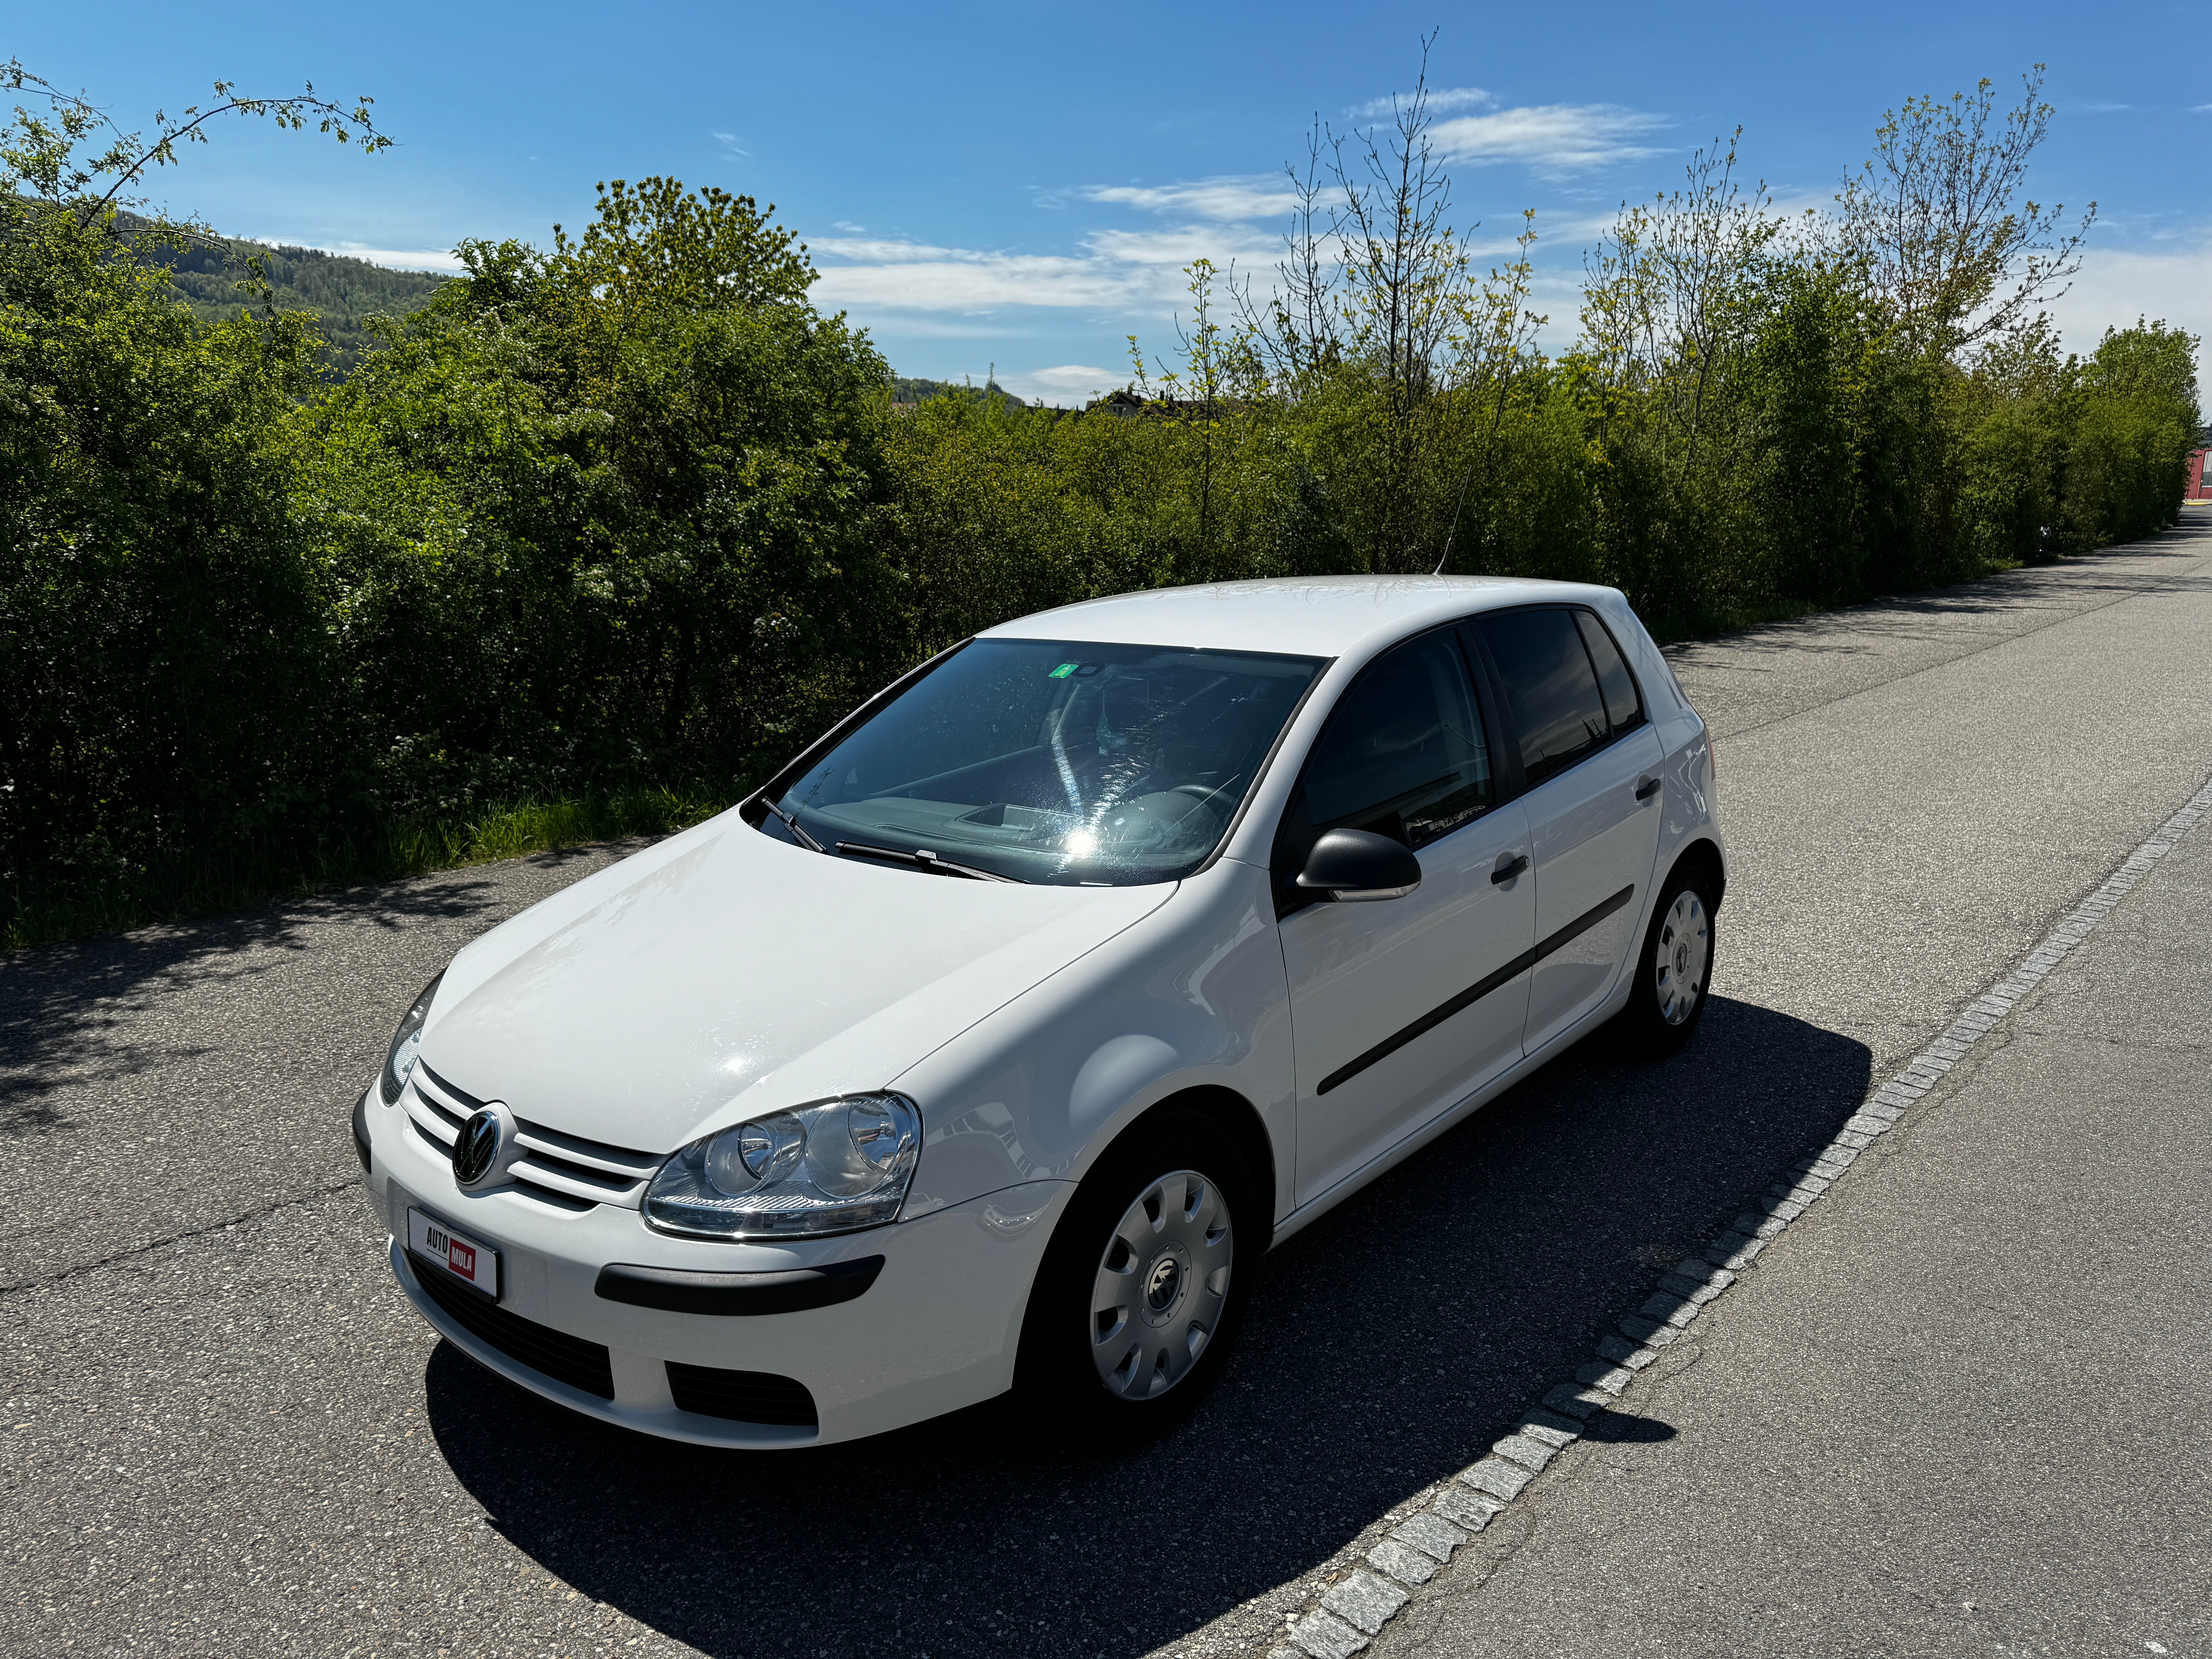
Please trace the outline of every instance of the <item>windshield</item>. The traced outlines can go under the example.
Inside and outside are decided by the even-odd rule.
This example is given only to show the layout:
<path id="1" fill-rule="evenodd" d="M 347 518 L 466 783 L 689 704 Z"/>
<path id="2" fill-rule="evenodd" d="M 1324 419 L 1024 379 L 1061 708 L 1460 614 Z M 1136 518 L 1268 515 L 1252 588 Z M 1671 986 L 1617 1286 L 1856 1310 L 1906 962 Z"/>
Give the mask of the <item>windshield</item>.
<path id="1" fill-rule="evenodd" d="M 988 639 L 969 644 L 895 699 L 810 767 L 774 805 L 826 851 L 946 866 L 1026 882 L 1127 885 L 1178 878 L 1211 856 L 1285 724 L 1323 664 L 1317 659 L 1072 641 Z"/>

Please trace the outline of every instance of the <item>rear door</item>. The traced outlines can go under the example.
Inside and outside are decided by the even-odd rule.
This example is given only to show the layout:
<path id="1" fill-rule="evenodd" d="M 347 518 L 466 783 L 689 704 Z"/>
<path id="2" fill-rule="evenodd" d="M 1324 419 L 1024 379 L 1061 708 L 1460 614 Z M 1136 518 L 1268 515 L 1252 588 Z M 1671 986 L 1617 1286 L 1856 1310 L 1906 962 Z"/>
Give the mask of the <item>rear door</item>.
<path id="1" fill-rule="evenodd" d="M 1534 909 L 1527 859 L 1527 823 L 1517 803 L 1500 804 L 1493 727 L 1486 726 L 1460 630 L 1449 627 L 1405 642 L 1376 661 L 1344 696 L 1306 763 L 1279 832 L 1273 866 L 1291 1007 L 1297 1084 L 1297 1201 L 1308 1202 L 1519 1058 Z M 1376 902 L 1316 902 L 1293 884 L 1316 838 L 1337 826 L 1374 830 L 1413 849 L 1424 877 L 1412 895 Z"/>
<path id="2" fill-rule="evenodd" d="M 1484 614 L 1474 628 L 1498 684 L 1524 776 L 1535 887 L 1535 949 L 1522 1048 L 1532 1054 L 1601 1005 L 1632 951 L 1644 890 L 1652 878 L 1660 817 L 1660 744 L 1621 653 L 1595 614 L 1579 607 L 1545 606 Z"/>

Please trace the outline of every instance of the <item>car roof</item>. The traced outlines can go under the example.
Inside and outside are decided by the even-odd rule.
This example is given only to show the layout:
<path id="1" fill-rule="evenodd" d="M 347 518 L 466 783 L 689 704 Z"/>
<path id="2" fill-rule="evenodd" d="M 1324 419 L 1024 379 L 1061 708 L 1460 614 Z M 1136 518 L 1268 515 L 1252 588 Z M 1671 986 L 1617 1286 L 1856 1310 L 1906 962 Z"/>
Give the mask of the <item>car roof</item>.
<path id="1" fill-rule="evenodd" d="M 1344 576 L 1271 579 L 1152 590 L 1085 601 L 1024 617 L 979 632 L 978 638 L 1072 640 L 1108 643 L 1277 653 L 1331 658 L 1360 656 L 1416 631 L 1481 611 L 1542 601 L 1622 604 L 1615 590 L 1575 583 L 1493 576 Z"/>

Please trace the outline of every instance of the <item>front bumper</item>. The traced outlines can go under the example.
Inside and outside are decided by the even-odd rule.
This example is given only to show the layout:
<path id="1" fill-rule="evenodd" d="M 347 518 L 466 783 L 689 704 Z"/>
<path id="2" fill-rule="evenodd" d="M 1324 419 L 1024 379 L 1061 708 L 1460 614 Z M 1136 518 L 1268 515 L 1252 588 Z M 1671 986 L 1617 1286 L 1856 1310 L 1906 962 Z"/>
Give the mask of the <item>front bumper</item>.
<path id="1" fill-rule="evenodd" d="M 404 1108 L 386 1108 L 372 1086 L 356 1112 L 371 1143 L 367 1185 L 390 1231 L 392 1270 L 416 1309 L 449 1342 L 520 1386 L 588 1415 L 669 1438 L 727 1447 L 778 1449 L 859 1438 L 975 1404 L 1010 1388 L 1022 1318 L 1037 1266 L 1073 1183 L 1031 1182 L 895 1224 L 838 1237 L 775 1243 L 724 1243 L 672 1237 L 648 1229 L 639 1212 L 605 1204 L 580 1212 L 557 1209 L 509 1188 L 465 1193 L 453 1182 L 448 1158 L 413 1127 Z M 457 1320 L 426 1291 L 405 1244 L 410 1206 L 502 1252 L 501 1308 L 525 1321 L 607 1349 L 614 1398 L 605 1400 L 522 1363 Z M 600 1269 L 612 1264 L 698 1272 L 763 1273 L 826 1267 L 879 1256 L 884 1266 L 857 1298 L 799 1311 L 729 1316 L 676 1311 L 606 1299 L 597 1293 Z M 666 1363 L 795 1379 L 813 1396 L 817 1427 L 738 1421 L 677 1408 Z"/>

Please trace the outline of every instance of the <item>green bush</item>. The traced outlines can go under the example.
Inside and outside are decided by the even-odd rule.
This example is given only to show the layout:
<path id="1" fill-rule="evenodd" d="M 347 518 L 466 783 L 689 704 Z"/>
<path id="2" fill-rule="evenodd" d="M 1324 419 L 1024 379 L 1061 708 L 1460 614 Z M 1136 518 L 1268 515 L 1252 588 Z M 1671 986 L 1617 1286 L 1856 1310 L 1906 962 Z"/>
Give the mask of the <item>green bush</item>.
<path id="1" fill-rule="evenodd" d="M 2174 523 L 2187 486 L 2188 456 L 2201 441 L 2194 395 L 2195 338 L 2163 325 L 2140 323 L 2132 330 L 2107 331 L 2093 359 L 2074 369 L 2071 419 L 2065 434 L 2059 513 L 2067 544 L 2075 551 L 2140 538 Z"/>
<path id="2" fill-rule="evenodd" d="M 890 370 L 861 331 L 811 307 L 805 252 L 753 201 L 655 179 L 608 186 L 580 239 L 463 246 L 466 271 L 376 337 L 339 385 L 319 383 L 310 319 L 267 305 L 218 323 L 195 318 L 102 216 L 16 192 L 0 205 L 0 931 L 11 944 L 222 906 L 289 889 L 681 826 L 726 805 L 875 685 L 981 627 L 1091 597 L 1159 585 L 1323 573 L 1487 572 L 1618 585 L 1660 631 L 1680 634 L 1941 581 L 2144 536 L 2175 521 L 2198 423 L 2192 337 L 2154 322 L 2110 333 L 2087 361 L 2063 358 L 2034 320 L 1972 338 L 1915 316 L 1854 250 L 1791 236 L 1727 181 L 1734 155 L 1693 163 L 1690 191 L 1627 215 L 1591 271 L 1580 341 L 1557 358 L 1534 349 L 1526 261 L 1477 281 L 1466 248 L 1429 221 L 1400 219 L 1404 251 L 1346 276 L 1322 335 L 1302 334 L 1285 313 L 1214 324 L 1212 268 L 1196 265 L 1185 360 L 1139 414 L 1066 414 L 954 392 L 895 410 Z"/>
<path id="3" fill-rule="evenodd" d="M 338 668 L 310 548 L 292 514 L 289 411 L 309 387 L 313 340 L 297 318 L 251 319 L 207 327 L 162 295 L 161 278 L 112 258 L 68 216 L 0 198 L 0 848 L 7 920 L 61 896 L 111 915 L 134 915 L 141 890 L 184 878 L 222 889 L 224 869 L 312 848 L 355 830 L 357 783 L 331 684 Z"/>

